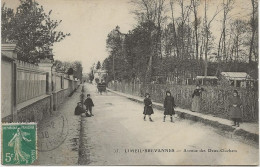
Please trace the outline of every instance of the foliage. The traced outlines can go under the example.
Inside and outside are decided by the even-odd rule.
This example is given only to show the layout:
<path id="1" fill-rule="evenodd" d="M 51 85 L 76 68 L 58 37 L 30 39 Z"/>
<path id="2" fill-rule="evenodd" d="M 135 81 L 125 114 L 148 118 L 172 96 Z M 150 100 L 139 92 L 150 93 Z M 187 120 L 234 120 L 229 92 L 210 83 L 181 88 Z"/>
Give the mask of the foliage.
<path id="1" fill-rule="evenodd" d="M 21 48 L 22 52 L 18 54 L 18 59 L 28 62 L 34 63 L 38 63 L 39 59 L 48 58 L 52 59 L 52 47 L 54 43 L 59 42 L 71 34 L 66 34 L 60 31 L 55 31 L 61 22 L 61 20 L 52 20 L 51 17 L 52 10 L 46 13 L 43 8 L 38 3 L 31 0 L 20 0 L 20 4 L 17 8 L 15 12 L 11 9 L 5 6 L 5 4 L 2 5 L 2 24 L 1 22 L 2 30 L 2 43 L 16 42 L 20 48 Z"/>
<path id="2" fill-rule="evenodd" d="M 256 0 L 252 0 L 252 12 L 248 18 L 239 18 L 233 19 L 229 15 L 236 2 L 232 0 L 218 2 L 219 6 L 215 6 L 215 11 L 207 11 L 213 7 L 209 5 L 216 4 L 208 1 L 194 0 L 189 1 L 181 0 L 171 0 L 170 2 L 163 0 L 136 0 L 131 2 L 134 6 L 133 14 L 135 14 L 137 23 L 135 27 L 126 34 L 122 34 L 118 26 L 108 34 L 107 41 L 107 48 L 110 55 L 103 61 L 103 66 L 108 72 L 108 80 L 125 80 L 133 82 L 136 80 L 143 82 L 164 83 L 168 82 L 178 84 L 187 84 L 187 80 L 192 81 L 197 75 L 214 76 L 219 76 L 220 72 L 226 71 L 241 72 L 246 72 L 255 79 L 257 78 L 258 54 L 258 28 L 257 4 Z M 222 27 L 219 32 L 221 39 L 216 40 L 213 23 L 217 21 L 222 22 Z M 169 16 L 168 8 L 171 7 L 171 16 Z M 199 13 L 198 9 L 203 9 Z"/>
<path id="3" fill-rule="evenodd" d="M 78 61 L 70 62 L 63 62 L 59 60 L 55 60 L 54 63 L 57 72 L 65 73 L 69 75 L 73 75 L 74 77 L 79 79 L 82 80 L 82 72 L 83 70 L 82 63 Z"/>
<path id="4" fill-rule="evenodd" d="M 96 67 L 97 71 L 99 69 L 101 69 L 101 65 L 100 61 L 98 61 Z"/>

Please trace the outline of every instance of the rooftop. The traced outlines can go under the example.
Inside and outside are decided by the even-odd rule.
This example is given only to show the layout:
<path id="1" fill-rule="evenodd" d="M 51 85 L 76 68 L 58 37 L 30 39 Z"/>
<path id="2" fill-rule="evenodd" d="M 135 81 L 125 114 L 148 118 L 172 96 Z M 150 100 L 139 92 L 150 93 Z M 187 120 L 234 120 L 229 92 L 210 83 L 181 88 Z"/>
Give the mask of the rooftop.
<path id="1" fill-rule="evenodd" d="M 230 79 L 251 79 L 251 77 L 245 72 L 221 72 L 221 76 L 222 75 Z"/>
<path id="2" fill-rule="evenodd" d="M 219 79 L 215 76 L 198 76 L 195 78 L 200 79 Z"/>

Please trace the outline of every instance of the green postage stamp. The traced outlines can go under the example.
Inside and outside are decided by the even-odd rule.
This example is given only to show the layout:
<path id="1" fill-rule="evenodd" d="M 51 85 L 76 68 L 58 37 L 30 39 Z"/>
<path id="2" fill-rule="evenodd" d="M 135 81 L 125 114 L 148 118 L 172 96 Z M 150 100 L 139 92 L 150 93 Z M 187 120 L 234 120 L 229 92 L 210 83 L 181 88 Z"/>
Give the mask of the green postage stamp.
<path id="1" fill-rule="evenodd" d="M 2 124 L 2 164 L 5 165 L 28 165 L 33 163 L 37 158 L 37 124 L 35 123 L 5 123 L 7 124 Z"/>

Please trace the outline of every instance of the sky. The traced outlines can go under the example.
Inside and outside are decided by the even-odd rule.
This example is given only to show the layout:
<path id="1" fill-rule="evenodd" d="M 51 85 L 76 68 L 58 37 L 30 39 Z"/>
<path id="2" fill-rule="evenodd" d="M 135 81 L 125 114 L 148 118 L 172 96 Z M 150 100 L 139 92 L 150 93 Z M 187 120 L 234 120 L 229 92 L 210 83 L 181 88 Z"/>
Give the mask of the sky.
<path id="1" fill-rule="evenodd" d="M 52 10 L 51 18 L 54 19 L 62 20 L 62 22 L 57 29 L 66 33 L 70 33 L 72 36 L 66 37 L 63 41 L 54 44 L 53 51 L 56 60 L 67 61 L 81 61 L 83 66 L 83 72 L 88 73 L 92 65 L 98 61 L 103 61 L 108 55 L 106 48 L 106 40 L 108 33 L 114 29 L 118 25 L 120 28 L 121 32 L 126 33 L 136 25 L 136 21 L 131 11 L 133 7 L 129 1 L 131 0 L 36 0 L 39 4 L 43 6 L 46 12 Z M 232 17 L 243 18 L 247 17 L 251 7 L 250 0 L 235 0 L 234 8 L 231 14 Z M 209 4 L 208 15 L 209 19 L 213 16 L 219 4 L 223 0 L 208 0 L 212 3 Z M 217 39 L 218 33 L 221 27 L 221 13 L 212 24 L 212 29 Z M 2 3 L 5 2 L 7 7 L 15 8 L 19 5 L 19 0 L 2 0 Z M 175 17 L 178 17 L 179 10 L 176 3 L 174 9 L 175 13 Z M 204 11 L 201 6 L 198 13 L 202 16 Z"/>
<path id="2" fill-rule="evenodd" d="M 127 33 L 131 29 L 135 23 L 134 16 L 130 12 L 130 6 L 127 0 L 40 0 L 36 1 L 43 6 L 46 12 L 52 10 L 51 18 L 62 20 L 62 22 L 57 29 L 72 35 L 67 37 L 62 41 L 58 43 L 55 43 L 53 48 L 54 58 L 63 61 L 81 61 L 83 66 L 83 72 L 88 73 L 92 65 L 99 60 L 102 61 L 108 56 L 106 49 L 106 40 L 108 33 L 114 29 L 118 24 L 122 33 Z M 14 8 L 19 4 L 19 0 L 3 0 L 2 3 L 5 2 L 7 7 Z"/>

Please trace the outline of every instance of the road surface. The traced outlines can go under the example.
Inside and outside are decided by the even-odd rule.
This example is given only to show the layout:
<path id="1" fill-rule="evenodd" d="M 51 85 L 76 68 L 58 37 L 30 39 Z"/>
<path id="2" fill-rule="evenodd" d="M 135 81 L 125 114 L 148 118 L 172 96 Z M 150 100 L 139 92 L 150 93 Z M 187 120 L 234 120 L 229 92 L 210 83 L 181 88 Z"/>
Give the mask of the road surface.
<path id="1" fill-rule="evenodd" d="M 129 100 L 125 98 L 109 92 L 100 96 L 96 91 L 95 85 L 85 84 L 86 93 L 91 93 L 95 106 L 93 110 L 94 117 L 83 117 L 83 120 L 81 129 L 79 163 L 81 165 L 250 165 L 258 165 L 258 149 L 252 146 L 221 136 L 212 128 L 199 123 L 181 119 L 174 118 L 174 123 L 170 123 L 170 117 L 166 117 L 166 122 L 163 122 L 163 116 L 162 111 L 154 109 L 155 113 L 152 117 L 155 122 L 144 121 L 142 113 L 143 111 L 143 105 Z"/>

